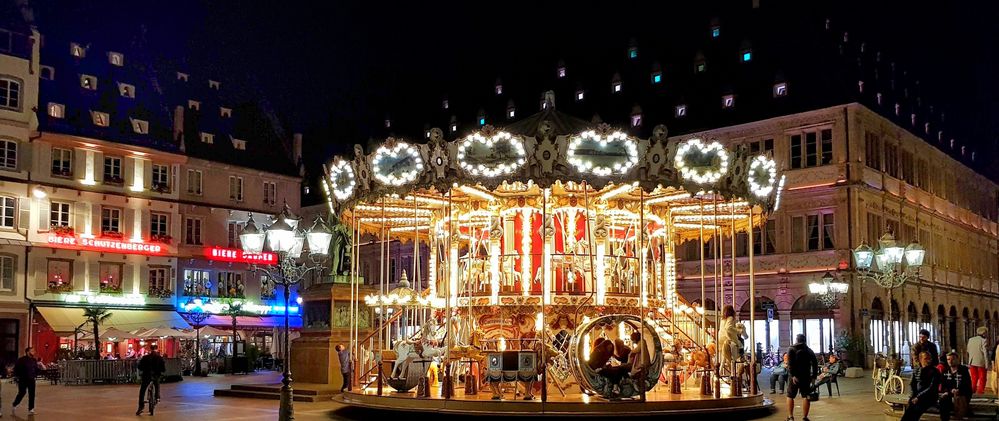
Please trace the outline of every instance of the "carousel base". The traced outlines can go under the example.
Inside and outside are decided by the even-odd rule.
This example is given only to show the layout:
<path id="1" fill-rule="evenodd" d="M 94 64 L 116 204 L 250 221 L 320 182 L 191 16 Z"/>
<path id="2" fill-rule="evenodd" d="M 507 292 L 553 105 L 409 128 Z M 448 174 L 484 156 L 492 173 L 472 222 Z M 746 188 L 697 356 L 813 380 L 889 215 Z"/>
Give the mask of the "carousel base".
<path id="1" fill-rule="evenodd" d="M 645 402 L 629 399 L 612 401 L 578 392 L 567 392 L 564 397 L 556 391 L 547 395 L 547 402 L 543 403 L 537 395 L 534 400 L 523 400 L 523 394 L 515 398 L 509 392 L 503 400 L 493 400 L 491 391 L 481 391 L 474 395 L 464 395 L 462 388 L 456 387 L 454 398 L 446 400 L 441 398 L 440 387 L 432 387 L 430 398 L 417 398 L 415 392 L 396 392 L 385 386 L 380 397 L 375 388 L 336 395 L 333 400 L 346 405 L 369 409 L 466 415 L 515 416 L 586 416 L 591 417 L 669 415 L 686 417 L 700 415 L 724 415 L 728 417 L 744 414 L 769 411 L 774 403 L 761 394 L 742 396 L 716 398 L 701 395 L 696 388 L 685 389 L 679 394 L 672 394 L 663 386 L 647 393 Z"/>

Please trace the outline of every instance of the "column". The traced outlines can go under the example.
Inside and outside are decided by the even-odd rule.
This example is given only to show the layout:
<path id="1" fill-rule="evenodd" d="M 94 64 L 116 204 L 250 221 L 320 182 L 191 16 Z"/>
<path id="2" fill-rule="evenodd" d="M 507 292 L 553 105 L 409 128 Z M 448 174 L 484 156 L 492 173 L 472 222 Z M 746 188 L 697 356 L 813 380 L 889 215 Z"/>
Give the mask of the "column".
<path id="1" fill-rule="evenodd" d="M 791 320 L 790 310 L 775 310 L 778 317 L 778 324 L 780 340 L 780 349 L 784 350 L 790 347 L 794 343 L 794 338 L 792 337 Z"/>

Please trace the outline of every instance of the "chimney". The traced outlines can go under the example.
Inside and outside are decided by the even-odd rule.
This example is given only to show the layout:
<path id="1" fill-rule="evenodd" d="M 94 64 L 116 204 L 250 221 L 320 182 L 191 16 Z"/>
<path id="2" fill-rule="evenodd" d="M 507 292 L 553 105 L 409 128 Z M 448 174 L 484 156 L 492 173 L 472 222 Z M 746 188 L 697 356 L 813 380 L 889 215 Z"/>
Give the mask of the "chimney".
<path id="1" fill-rule="evenodd" d="M 181 151 L 185 151 L 185 145 L 183 137 L 184 125 L 184 116 L 185 108 L 180 105 L 175 107 L 173 127 L 173 136 L 175 141 L 179 142 L 179 148 Z"/>
<path id="2" fill-rule="evenodd" d="M 293 133 L 293 150 L 292 152 L 294 164 L 298 167 L 299 174 L 304 177 L 305 171 L 304 164 L 302 160 L 302 133 Z"/>

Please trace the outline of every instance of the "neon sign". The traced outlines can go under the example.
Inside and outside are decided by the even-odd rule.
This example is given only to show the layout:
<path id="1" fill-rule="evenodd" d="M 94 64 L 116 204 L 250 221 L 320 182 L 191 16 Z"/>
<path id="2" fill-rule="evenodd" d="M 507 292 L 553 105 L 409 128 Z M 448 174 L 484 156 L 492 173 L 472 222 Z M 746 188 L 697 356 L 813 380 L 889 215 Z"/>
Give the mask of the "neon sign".
<path id="1" fill-rule="evenodd" d="M 269 252 L 264 252 L 257 254 L 245 253 L 239 249 L 232 249 L 216 247 L 204 248 L 205 256 L 210 260 L 244 263 L 252 263 L 268 265 L 272 265 L 277 263 L 277 254 Z"/>
<path id="2" fill-rule="evenodd" d="M 63 295 L 63 301 L 67 303 L 84 303 L 95 304 L 143 306 L 147 303 L 144 296 L 136 294 L 124 295 L 108 295 L 102 294 L 98 295 L 76 294 Z"/>
<path id="3" fill-rule="evenodd" d="M 207 313 L 214 314 L 222 314 L 228 309 L 229 304 L 216 301 L 205 303 L 199 298 L 190 303 L 179 306 L 177 306 L 187 312 L 191 312 L 197 310 Z M 248 301 L 244 301 L 241 308 L 244 312 L 265 315 L 271 314 L 276 315 L 284 314 L 285 308 L 283 305 L 276 305 L 258 304 Z M 289 306 L 287 311 L 291 314 L 297 314 L 301 311 L 299 306 Z"/>
<path id="4" fill-rule="evenodd" d="M 136 242 L 132 242 L 110 239 L 79 238 L 67 236 L 49 235 L 47 241 L 50 246 L 60 248 L 101 251 L 124 253 L 157 255 L 167 253 L 162 244 Z"/>

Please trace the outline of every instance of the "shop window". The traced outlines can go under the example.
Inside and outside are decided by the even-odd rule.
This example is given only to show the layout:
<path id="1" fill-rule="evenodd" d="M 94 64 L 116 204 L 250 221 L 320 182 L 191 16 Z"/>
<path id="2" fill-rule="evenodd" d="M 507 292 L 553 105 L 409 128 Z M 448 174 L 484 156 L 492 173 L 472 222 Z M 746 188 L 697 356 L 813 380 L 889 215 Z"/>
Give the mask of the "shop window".
<path id="1" fill-rule="evenodd" d="M 184 295 L 189 296 L 209 296 L 211 283 L 208 271 L 186 269 L 184 272 Z"/>
<path id="2" fill-rule="evenodd" d="M 100 292 L 103 293 L 118 294 L 122 292 L 122 264 L 114 263 L 107 263 L 101 262 L 99 265 L 99 270 Z"/>
<path id="3" fill-rule="evenodd" d="M 47 288 L 49 292 L 72 292 L 73 270 L 73 262 L 69 260 L 53 259 L 49 259 L 47 267 Z"/>
<path id="4" fill-rule="evenodd" d="M 218 296 L 228 298 L 245 298 L 245 288 L 242 277 L 242 273 L 234 272 L 227 272 L 221 271 L 217 273 L 217 278 Z"/>

